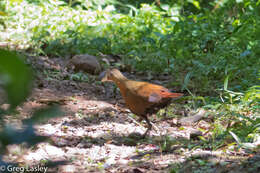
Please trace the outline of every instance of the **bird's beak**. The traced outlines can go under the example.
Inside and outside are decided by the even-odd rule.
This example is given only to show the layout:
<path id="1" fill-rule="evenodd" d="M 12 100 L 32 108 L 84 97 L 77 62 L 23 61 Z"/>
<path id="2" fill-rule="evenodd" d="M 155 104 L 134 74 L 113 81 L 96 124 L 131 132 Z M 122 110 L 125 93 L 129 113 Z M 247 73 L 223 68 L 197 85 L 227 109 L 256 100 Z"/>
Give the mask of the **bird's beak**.
<path id="1" fill-rule="evenodd" d="M 102 81 L 100 82 L 105 82 L 110 81 L 107 76 L 107 71 L 102 71 L 104 72 L 101 72 L 98 78 L 100 78 L 98 79 Z"/>
<path id="2" fill-rule="evenodd" d="M 104 75 L 106 76 L 102 78 L 101 81 L 102 82 L 106 82 L 110 80 L 107 79 L 107 75 Z"/>

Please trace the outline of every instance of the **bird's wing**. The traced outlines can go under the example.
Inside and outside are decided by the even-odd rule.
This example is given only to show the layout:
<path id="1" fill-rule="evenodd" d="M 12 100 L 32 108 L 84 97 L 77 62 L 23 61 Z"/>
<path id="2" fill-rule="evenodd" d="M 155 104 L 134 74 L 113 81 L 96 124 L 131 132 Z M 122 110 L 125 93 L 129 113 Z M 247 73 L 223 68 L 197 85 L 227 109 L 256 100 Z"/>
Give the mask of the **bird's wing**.
<path id="1" fill-rule="evenodd" d="M 162 97 L 158 94 L 154 92 L 150 94 L 148 98 L 148 101 L 153 103 L 157 103 L 161 101 Z"/>
<path id="2" fill-rule="evenodd" d="M 129 81 L 128 88 L 129 86 L 129 90 L 131 93 L 132 94 L 148 102 L 155 103 L 156 103 L 160 102 L 162 98 L 159 93 L 159 90 L 164 89 L 166 89 L 165 88 L 158 85 L 152 84 L 145 82 L 143 82 Z"/>

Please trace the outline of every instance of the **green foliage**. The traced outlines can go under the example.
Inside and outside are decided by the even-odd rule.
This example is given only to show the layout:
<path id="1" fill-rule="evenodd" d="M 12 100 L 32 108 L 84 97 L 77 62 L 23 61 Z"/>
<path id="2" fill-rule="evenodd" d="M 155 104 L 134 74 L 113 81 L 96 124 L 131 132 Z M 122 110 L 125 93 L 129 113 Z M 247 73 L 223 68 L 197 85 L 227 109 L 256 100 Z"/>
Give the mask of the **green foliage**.
<path id="1" fill-rule="evenodd" d="M 83 75 L 85 74 L 80 72 L 79 73 L 73 74 L 70 75 L 70 79 L 75 81 L 79 81 L 88 82 L 89 80 L 89 79 L 87 75 Z"/>
<path id="2" fill-rule="evenodd" d="M 221 96 L 222 104 L 213 104 L 214 106 L 212 109 L 216 110 L 216 113 L 214 125 L 212 139 L 216 148 L 223 145 L 226 139 L 231 135 L 240 147 L 253 150 L 257 149 L 260 138 L 259 139 L 260 115 L 260 109 L 259 87 L 257 86 L 252 87 L 244 94 L 228 90 L 228 78 L 226 78 L 224 84 L 224 92 Z M 216 108 L 215 105 L 219 105 Z"/>
<path id="3" fill-rule="evenodd" d="M 259 66 L 260 44 L 260 24 L 259 3 L 250 0 L 241 2 L 231 1 L 219 1 L 208 3 L 197 1 L 171 1 L 161 2 L 161 6 L 139 2 L 123 1 L 87 1 L 13 1 L 9 4 L 6 19 L 4 23 L 12 31 L 9 35 L 8 39 L 24 48 L 34 47 L 38 52 L 52 56 L 65 56 L 84 53 L 98 55 L 100 52 L 104 54 L 117 54 L 124 55 L 124 63 L 130 65 L 140 71 L 166 72 L 170 74 L 179 85 L 184 81 L 182 88 L 186 90 L 189 89 L 192 93 L 205 95 L 209 93 L 217 94 L 225 76 L 229 76 L 230 89 L 237 91 L 244 91 L 255 83 Z M 129 13 L 120 13 L 122 11 Z"/>
<path id="4" fill-rule="evenodd" d="M 243 99 L 243 101 L 248 102 L 256 102 L 260 100 L 260 85 L 256 85 L 254 86 L 249 88 L 249 89 L 246 93 Z"/>
<path id="5" fill-rule="evenodd" d="M 57 107 L 44 108 L 35 112 L 32 116 L 33 117 L 23 120 L 23 124 L 22 129 L 20 129 L 13 127 L 9 124 L 4 121 L 4 117 L 7 115 L 13 115 L 15 111 L 14 109 L 26 99 L 31 90 L 32 82 L 32 72 L 28 66 L 24 64 L 20 56 L 17 55 L 17 53 L 4 50 L 0 50 L 0 83 L 4 90 L 7 95 L 10 107 L 8 110 L 0 109 L 0 152 L 1 154 L 5 152 L 8 145 L 13 144 L 19 144 L 26 143 L 30 146 L 34 145 L 46 139 L 45 137 L 37 135 L 33 125 L 42 121 L 47 120 L 52 117 L 61 115 L 61 113 Z M 9 163 L 3 162 L 0 155 L 0 166 L 6 165 L 10 165 L 13 163 Z"/>

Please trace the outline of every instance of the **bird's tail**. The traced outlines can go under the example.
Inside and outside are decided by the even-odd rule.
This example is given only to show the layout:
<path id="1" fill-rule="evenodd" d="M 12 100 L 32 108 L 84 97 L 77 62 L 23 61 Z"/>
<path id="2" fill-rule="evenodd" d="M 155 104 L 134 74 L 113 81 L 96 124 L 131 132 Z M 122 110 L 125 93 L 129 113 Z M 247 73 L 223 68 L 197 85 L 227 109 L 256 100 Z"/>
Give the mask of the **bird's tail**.
<path id="1" fill-rule="evenodd" d="M 181 93 L 176 93 L 168 92 L 164 92 L 162 96 L 165 98 L 178 98 L 183 96 L 183 94 Z"/>

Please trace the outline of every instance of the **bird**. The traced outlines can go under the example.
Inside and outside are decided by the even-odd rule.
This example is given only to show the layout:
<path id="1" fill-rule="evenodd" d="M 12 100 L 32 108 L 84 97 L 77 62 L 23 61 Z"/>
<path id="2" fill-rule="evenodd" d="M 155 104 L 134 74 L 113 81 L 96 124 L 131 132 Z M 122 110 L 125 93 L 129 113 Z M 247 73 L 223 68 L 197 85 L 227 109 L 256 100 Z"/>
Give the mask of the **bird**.
<path id="1" fill-rule="evenodd" d="M 119 89 L 127 107 L 129 108 L 131 112 L 137 115 L 141 120 L 145 120 L 148 126 L 147 130 L 145 132 L 142 136 L 144 139 L 147 134 L 152 128 L 152 125 L 148 117 L 158 112 L 160 109 L 165 107 L 170 104 L 172 98 L 176 99 L 181 97 L 184 95 L 181 93 L 175 93 L 171 92 L 166 88 L 160 85 L 154 84 L 147 82 L 131 80 L 127 78 L 117 69 L 113 68 L 114 69 L 109 69 L 104 72 L 100 76 L 102 82 L 114 82 Z"/>

